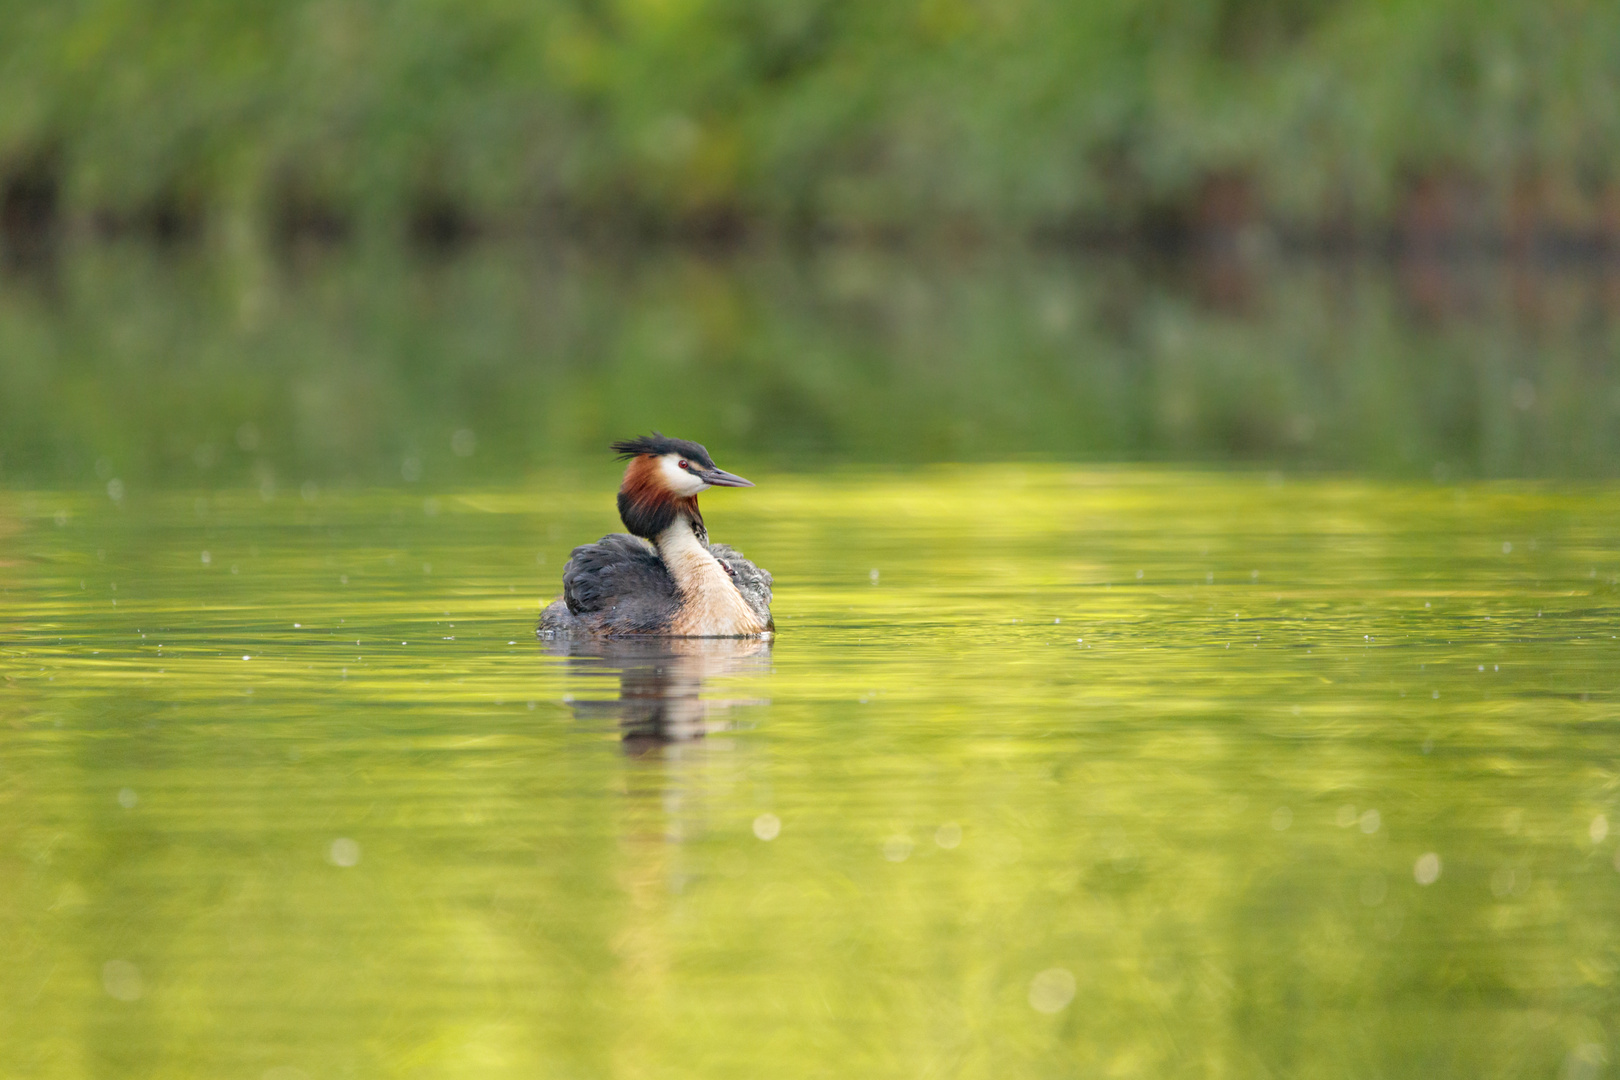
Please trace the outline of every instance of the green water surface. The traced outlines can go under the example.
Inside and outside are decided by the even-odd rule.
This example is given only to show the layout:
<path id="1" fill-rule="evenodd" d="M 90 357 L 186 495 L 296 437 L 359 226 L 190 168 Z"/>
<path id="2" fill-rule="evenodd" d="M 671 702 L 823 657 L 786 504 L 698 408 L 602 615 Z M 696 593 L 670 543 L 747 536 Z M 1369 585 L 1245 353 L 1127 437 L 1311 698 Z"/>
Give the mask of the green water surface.
<path id="1" fill-rule="evenodd" d="M 489 490 L 333 492 L 255 487 L 202 493 L 0 492 L 0 1076 L 33 1078 L 710 1077 L 1600 1077 L 1620 1054 L 1620 488 L 1570 485 L 1440 486 L 1224 472 L 991 466 L 756 477 L 758 490 L 705 496 L 710 530 L 776 573 L 777 640 L 568 649 L 533 636 L 571 547 L 614 528 L 610 486 L 552 476 Z"/>

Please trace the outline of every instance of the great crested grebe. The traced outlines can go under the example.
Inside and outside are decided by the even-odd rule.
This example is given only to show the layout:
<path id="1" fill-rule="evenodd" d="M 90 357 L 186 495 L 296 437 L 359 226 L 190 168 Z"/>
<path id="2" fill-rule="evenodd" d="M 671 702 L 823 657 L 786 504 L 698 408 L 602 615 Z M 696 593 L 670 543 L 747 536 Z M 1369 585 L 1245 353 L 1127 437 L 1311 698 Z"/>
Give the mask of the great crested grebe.
<path id="1" fill-rule="evenodd" d="M 770 634 L 774 627 L 770 612 L 771 576 L 725 544 L 710 544 L 696 496 L 709 487 L 752 487 L 752 482 L 718 468 L 702 444 L 654 434 L 611 444 L 611 448 L 628 463 L 617 499 L 621 519 L 632 536 L 617 533 L 574 549 L 563 573 L 563 596 L 544 609 L 538 630 L 540 635 L 719 637 L 752 637 Z"/>

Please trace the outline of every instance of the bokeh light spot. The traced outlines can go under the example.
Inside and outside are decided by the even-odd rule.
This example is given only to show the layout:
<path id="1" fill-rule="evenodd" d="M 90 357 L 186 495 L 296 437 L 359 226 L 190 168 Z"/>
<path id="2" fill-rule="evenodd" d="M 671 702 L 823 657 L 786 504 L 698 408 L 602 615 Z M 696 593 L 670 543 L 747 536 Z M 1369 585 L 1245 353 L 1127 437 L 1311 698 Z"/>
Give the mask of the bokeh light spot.
<path id="1" fill-rule="evenodd" d="M 102 968 L 102 981 L 105 992 L 116 1000 L 130 1002 L 140 999 L 144 994 L 144 981 L 138 967 L 132 962 L 120 959 L 106 961 Z"/>
<path id="2" fill-rule="evenodd" d="M 1076 990 L 1075 976 L 1065 968 L 1054 967 L 1040 972 L 1033 977 L 1029 986 L 1028 999 L 1031 1007 L 1044 1014 L 1054 1014 L 1061 1011 L 1073 1000 Z"/>
<path id="3" fill-rule="evenodd" d="M 361 848 L 358 842 L 349 838 L 339 838 L 333 840 L 329 848 L 327 857 L 329 862 L 336 866 L 347 868 L 356 866 L 361 861 Z"/>

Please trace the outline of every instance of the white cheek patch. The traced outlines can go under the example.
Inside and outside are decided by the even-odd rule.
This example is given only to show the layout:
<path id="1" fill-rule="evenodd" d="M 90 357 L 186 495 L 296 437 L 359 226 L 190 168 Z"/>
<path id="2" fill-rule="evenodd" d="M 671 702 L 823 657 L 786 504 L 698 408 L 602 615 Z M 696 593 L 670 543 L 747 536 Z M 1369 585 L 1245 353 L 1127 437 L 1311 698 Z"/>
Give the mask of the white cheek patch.
<path id="1" fill-rule="evenodd" d="M 679 467 L 680 457 L 676 455 L 662 455 L 659 460 L 660 471 L 667 488 L 678 496 L 687 497 L 698 494 L 709 486 L 690 472 Z"/>

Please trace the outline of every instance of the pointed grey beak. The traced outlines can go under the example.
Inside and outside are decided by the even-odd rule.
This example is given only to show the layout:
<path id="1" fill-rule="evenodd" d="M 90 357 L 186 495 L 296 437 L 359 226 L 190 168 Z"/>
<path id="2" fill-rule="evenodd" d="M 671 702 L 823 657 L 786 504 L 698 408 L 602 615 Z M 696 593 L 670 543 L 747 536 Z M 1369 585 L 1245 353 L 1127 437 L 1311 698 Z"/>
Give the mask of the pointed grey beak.
<path id="1" fill-rule="evenodd" d="M 728 487 L 751 487 L 755 486 L 752 482 L 744 478 L 716 468 L 711 470 L 704 470 L 701 476 L 706 483 L 713 486 Z"/>

